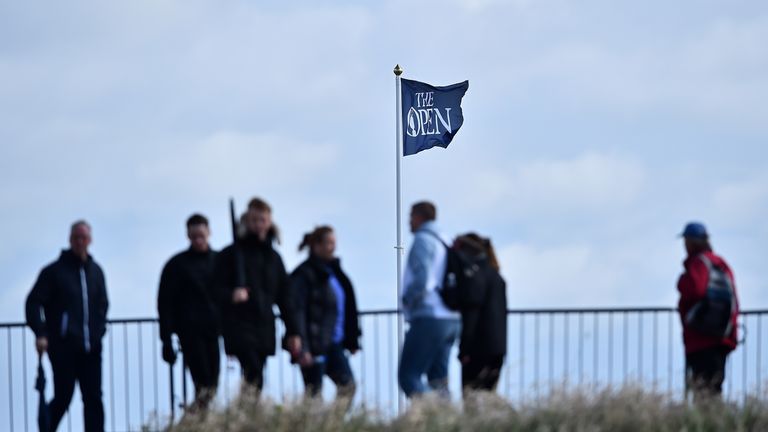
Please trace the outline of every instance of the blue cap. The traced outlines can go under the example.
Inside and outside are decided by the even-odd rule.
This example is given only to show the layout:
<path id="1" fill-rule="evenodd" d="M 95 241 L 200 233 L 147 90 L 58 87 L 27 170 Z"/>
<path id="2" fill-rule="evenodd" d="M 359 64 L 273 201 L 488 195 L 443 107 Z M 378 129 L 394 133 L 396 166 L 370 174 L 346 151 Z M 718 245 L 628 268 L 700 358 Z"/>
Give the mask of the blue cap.
<path id="1" fill-rule="evenodd" d="M 686 238 L 700 239 L 704 240 L 708 238 L 708 234 L 706 228 L 702 223 L 696 222 L 689 222 L 685 227 L 683 231 L 679 236 Z"/>

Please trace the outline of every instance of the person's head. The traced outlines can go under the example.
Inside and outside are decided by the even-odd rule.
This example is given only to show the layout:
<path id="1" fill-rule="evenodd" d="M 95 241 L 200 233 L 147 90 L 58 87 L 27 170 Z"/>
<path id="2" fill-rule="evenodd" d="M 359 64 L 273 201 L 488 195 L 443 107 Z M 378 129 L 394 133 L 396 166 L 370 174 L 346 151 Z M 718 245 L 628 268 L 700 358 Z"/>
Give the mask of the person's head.
<path id="1" fill-rule="evenodd" d="M 413 204 L 410 214 L 410 220 L 409 220 L 411 232 L 414 232 L 420 228 L 424 223 L 436 220 L 436 209 L 435 205 L 427 201 L 421 201 Z"/>
<path id="2" fill-rule="evenodd" d="M 88 248 L 92 241 L 90 225 L 84 220 L 78 220 L 71 225 L 69 241 L 71 250 L 74 254 L 84 261 L 87 259 L 88 253 Z"/>
<path id="3" fill-rule="evenodd" d="M 279 242 L 279 233 L 277 227 L 273 224 L 272 217 L 272 212 L 271 208 L 267 202 L 260 198 L 253 198 L 249 203 L 245 219 L 247 232 L 254 234 L 261 240 L 265 241 L 270 238 L 273 238 Z"/>
<path id="4" fill-rule="evenodd" d="M 697 222 L 690 222 L 685 227 L 680 236 L 683 237 L 686 251 L 689 255 L 693 255 L 712 250 L 709 240 L 709 235 L 704 224 Z"/>
<path id="5" fill-rule="evenodd" d="M 489 264 L 494 270 L 499 271 L 500 267 L 491 241 L 489 238 L 485 238 L 473 232 L 464 234 L 456 238 L 455 245 L 459 250 L 471 256 L 476 257 L 485 256 Z"/>
<path id="6" fill-rule="evenodd" d="M 336 246 L 336 238 L 333 230 L 329 225 L 317 227 L 311 232 L 305 234 L 301 243 L 299 246 L 299 251 L 308 248 L 310 252 L 310 254 L 324 260 L 328 261 L 333 260 Z"/>
<path id="7" fill-rule="evenodd" d="M 197 252 L 206 252 L 209 248 L 208 241 L 210 234 L 208 219 L 204 216 L 196 213 L 190 216 L 186 221 L 187 235 L 192 249 Z"/>

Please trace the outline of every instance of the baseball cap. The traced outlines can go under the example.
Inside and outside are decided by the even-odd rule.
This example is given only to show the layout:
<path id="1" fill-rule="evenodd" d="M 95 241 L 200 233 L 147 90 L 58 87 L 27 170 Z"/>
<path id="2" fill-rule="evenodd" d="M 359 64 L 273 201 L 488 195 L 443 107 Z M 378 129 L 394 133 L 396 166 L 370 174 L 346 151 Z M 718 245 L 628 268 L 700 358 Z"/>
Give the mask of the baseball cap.
<path id="1" fill-rule="evenodd" d="M 702 223 L 696 222 L 689 222 L 685 227 L 683 231 L 680 236 L 684 238 L 703 239 L 707 239 L 708 235 L 707 231 L 705 227 Z"/>

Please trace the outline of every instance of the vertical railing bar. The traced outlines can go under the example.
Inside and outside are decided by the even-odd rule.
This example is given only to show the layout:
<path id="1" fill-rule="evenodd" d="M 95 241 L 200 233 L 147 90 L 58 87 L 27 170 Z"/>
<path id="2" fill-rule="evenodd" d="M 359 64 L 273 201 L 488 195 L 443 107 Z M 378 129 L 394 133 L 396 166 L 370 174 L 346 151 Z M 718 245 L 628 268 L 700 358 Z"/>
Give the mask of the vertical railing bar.
<path id="1" fill-rule="evenodd" d="M 151 325 L 153 330 L 152 345 L 153 373 L 154 393 L 155 420 L 155 427 L 159 429 L 160 425 L 159 394 L 158 372 L 157 353 L 157 342 L 159 338 L 159 333 L 158 326 L 155 322 Z"/>
<path id="2" fill-rule="evenodd" d="M 554 314 L 549 312 L 549 377 L 549 390 L 552 394 L 554 383 L 554 321 Z"/>
<path id="3" fill-rule="evenodd" d="M 567 389 L 569 382 L 569 370 L 570 372 L 569 363 L 569 349 L 570 345 L 569 330 L 569 313 L 565 311 L 563 315 L 564 323 L 563 321 L 564 331 L 564 355 L 563 372 L 564 380 L 563 378 L 565 389 L 563 390 Z"/>
<path id="4" fill-rule="evenodd" d="M 747 394 L 748 393 L 747 382 L 748 348 L 747 340 L 745 337 L 743 344 L 743 354 L 742 352 L 743 357 L 742 374 L 742 385 L 743 403 L 746 404 Z M 746 325 L 748 320 L 746 316 L 745 316 L 744 320 Z"/>
<path id="5" fill-rule="evenodd" d="M 361 398 L 361 403 L 363 407 L 367 407 L 366 382 L 367 382 L 366 375 L 366 370 L 365 351 L 361 351 L 360 356 L 361 380 L 360 378 L 361 390 L 362 393 Z M 363 323 L 363 330 L 365 327 Z M 364 320 L 367 317 L 363 317 Z"/>
<path id="6" fill-rule="evenodd" d="M 279 392 L 279 400 L 283 403 L 285 403 L 284 371 L 283 362 L 278 360 L 278 381 L 280 389 Z M 283 325 L 278 322 L 276 339 L 279 340 L 279 335 L 283 330 Z M 296 393 L 296 385 L 295 380 L 292 384 L 294 393 Z M 281 350 L 278 356 L 276 356 L 279 360 L 283 355 Z M 310 350 L 306 346 L 305 349 Z M 302 342 L 306 343 L 306 341 L 302 341 Z"/>
<path id="7" fill-rule="evenodd" d="M 762 314 L 757 314 L 757 331 L 756 354 L 756 394 L 758 397 L 762 397 L 761 388 L 762 390 L 761 381 L 761 375 L 762 341 Z"/>
<path id="8" fill-rule="evenodd" d="M 379 395 L 380 391 L 380 371 L 379 358 L 380 354 L 379 345 L 379 316 L 375 315 L 373 319 L 374 321 L 374 342 L 376 350 L 374 361 L 375 381 L 375 398 L 376 408 L 380 407 L 380 400 Z"/>
<path id="9" fill-rule="evenodd" d="M 625 384 L 627 383 L 628 365 L 628 313 L 625 311 L 623 314 L 623 376 L 623 383 Z"/>
<path id="10" fill-rule="evenodd" d="M 28 398 L 27 383 L 29 382 L 27 374 L 26 347 L 27 348 L 26 338 L 27 334 L 24 328 L 21 328 L 22 340 L 22 359 L 23 379 L 24 419 L 24 428 L 25 432 L 28 432 L 29 428 L 28 421 Z"/>
<path id="11" fill-rule="evenodd" d="M 593 384 L 593 388 L 598 388 L 599 380 L 599 374 L 598 370 L 599 362 L 599 313 L 595 312 L 593 315 L 594 318 L 593 323 L 593 378 L 592 376 Z"/>
<path id="12" fill-rule="evenodd" d="M 578 340 L 578 363 L 579 383 L 580 387 L 583 383 L 583 336 L 583 313 L 579 311 L 578 316 L 578 333 L 579 331 Z"/>
<path id="13" fill-rule="evenodd" d="M 71 432 L 72 430 L 72 415 L 71 417 L 69 408 L 67 408 L 66 415 L 67 418 L 68 432 Z"/>
<path id="14" fill-rule="evenodd" d="M 613 322 L 614 312 L 610 311 L 608 314 L 608 336 L 607 359 L 607 378 L 608 388 L 612 387 L 613 383 L 612 376 L 613 378 L 613 362 L 614 358 L 613 345 Z"/>
<path id="15" fill-rule="evenodd" d="M 657 361 L 658 349 L 657 345 L 658 337 L 658 315 L 656 311 L 652 312 L 653 320 L 653 330 L 652 353 L 652 374 L 653 384 L 652 386 L 655 393 L 657 386 Z"/>
<path id="16" fill-rule="evenodd" d="M 643 371 L 643 358 L 642 358 L 644 350 L 643 337 L 643 312 L 638 312 L 638 366 L 637 377 L 638 383 L 642 384 L 644 382 Z"/>
<path id="17" fill-rule="evenodd" d="M 393 357 L 391 349 L 394 345 L 393 328 L 392 322 L 387 325 L 388 329 L 388 345 L 390 348 L 390 352 L 388 356 L 389 362 L 389 398 L 390 400 L 388 405 L 391 410 L 392 404 L 397 402 L 395 398 L 394 386 L 394 382 L 392 378 L 397 376 L 394 370 Z"/>
<path id="18" fill-rule="evenodd" d="M 673 359 L 674 350 L 673 335 L 673 321 L 675 318 L 675 312 L 668 312 L 668 378 L 668 392 L 670 397 L 672 395 L 674 378 L 673 367 L 674 362 Z"/>
<path id="19" fill-rule="evenodd" d="M 525 314 L 521 312 L 520 317 L 520 372 L 519 393 L 520 403 L 522 404 L 524 400 L 524 381 L 525 363 L 524 344 L 525 338 L 524 334 L 525 328 Z"/>
<path id="20" fill-rule="evenodd" d="M 114 380 L 114 357 L 113 352 L 114 348 L 113 339 L 113 324 L 109 324 L 109 361 L 110 365 L 109 368 L 110 390 L 110 420 L 112 432 L 116 430 L 115 425 L 115 403 Z"/>
<path id="21" fill-rule="evenodd" d="M 511 399 L 511 389 L 512 385 L 511 382 L 512 368 L 511 361 L 507 360 L 506 364 L 505 377 L 505 395 Z M 510 312 L 507 315 L 507 345 L 511 348 L 511 339 L 512 333 L 509 326 L 509 318 Z"/>
<path id="22" fill-rule="evenodd" d="M 144 397 L 143 362 L 142 323 L 141 325 L 140 321 L 137 325 L 138 342 L 139 346 L 138 348 L 139 362 L 138 368 L 139 376 L 139 410 L 140 414 L 139 419 L 139 424 L 142 424 L 144 420 Z"/>
<path id="23" fill-rule="evenodd" d="M 7 327 L 7 332 L 8 358 L 8 372 L 9 384 L 8 388 L 9 392 L 9 416 L 10 430 L 12 431 L 14 428 L 13 403 L 13 382 L 12 359 L 12 340 L 11 327 Z"/>
<path id="24" fill-rule="evenodd" d="M 128 366 L 128 342 L 127 323 L 123 323 L 123 338 L 124 366 L 125 400 L 125 405 L 126 409 L 125 412 L 126 430 L 131 430 L 130 423 L 130 398 Z"/>
<path id="25" fill-rule="evenodd" d="M 539 388 L 539 346 L 540 348 L 539 339 L 539 314 L 534 314 L 534 386 L 537 403 L 540 397 Z"/>

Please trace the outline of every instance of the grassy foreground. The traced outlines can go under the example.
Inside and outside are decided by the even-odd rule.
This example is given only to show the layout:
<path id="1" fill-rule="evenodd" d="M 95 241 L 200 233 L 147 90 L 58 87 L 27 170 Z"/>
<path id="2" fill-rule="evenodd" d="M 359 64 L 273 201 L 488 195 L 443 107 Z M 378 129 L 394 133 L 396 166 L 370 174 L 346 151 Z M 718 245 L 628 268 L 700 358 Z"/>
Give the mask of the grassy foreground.
<path id="1" fill-rule="evenodd" d="M 188 415 L 178 424 L 165 430 L 174 432 L 245 431 L 305 431 L 309 432 L 334 431 L 534 431 L 539 432 L 590 431 L 768 431 L 768 401 L 765 397 L 751 398 L 739 405 L 714 401 L 692 405 L 673 400 L 666 395 L 632 387 L 617 390 L 557 392 L 537 402 L 521 406 L 514 406 L 495 395 L 479 394 L 471 396 L 462 407 L 427 398 L 412 404 L 406 413 L 394 419 L 384 419 L 373 411 L 356 408 L 347 413 L 343 405 L 309 401 L 286 405 L 279 405 L 263 400 L 259 403 L 239 400 L 226 409 L 214 410 L 204 415 Z"/>

